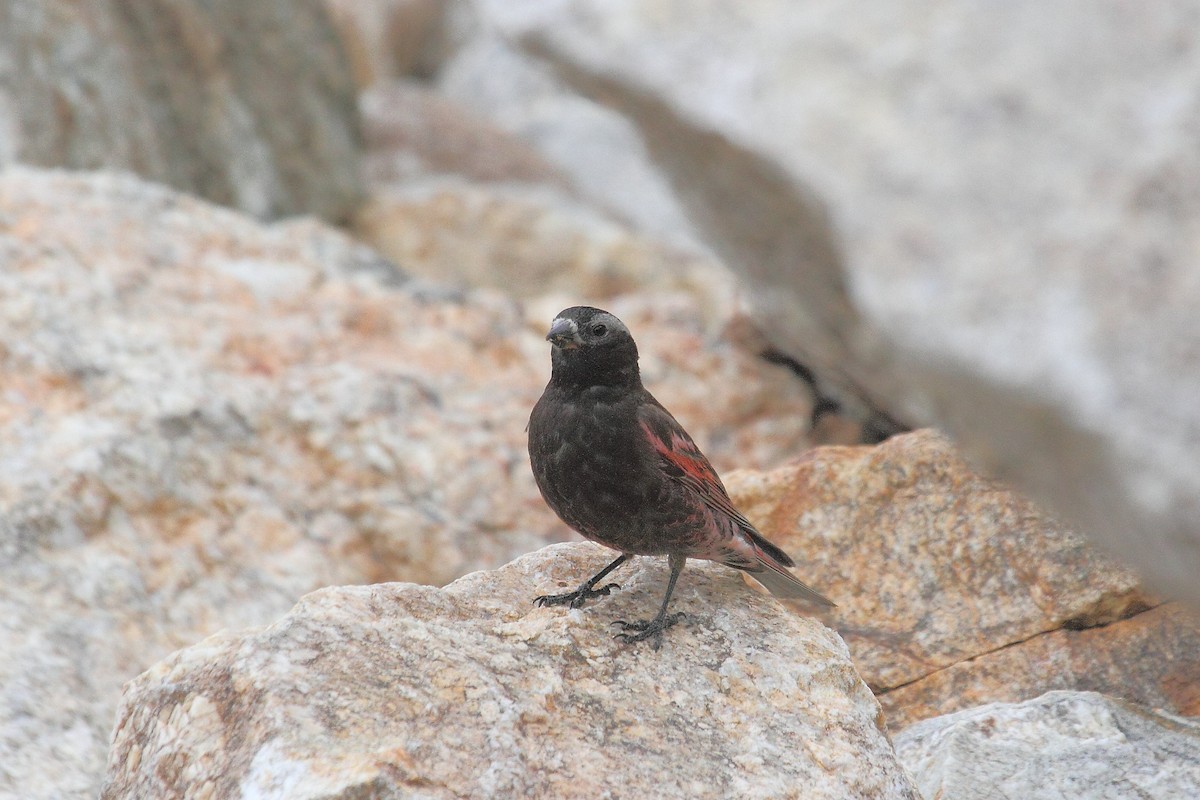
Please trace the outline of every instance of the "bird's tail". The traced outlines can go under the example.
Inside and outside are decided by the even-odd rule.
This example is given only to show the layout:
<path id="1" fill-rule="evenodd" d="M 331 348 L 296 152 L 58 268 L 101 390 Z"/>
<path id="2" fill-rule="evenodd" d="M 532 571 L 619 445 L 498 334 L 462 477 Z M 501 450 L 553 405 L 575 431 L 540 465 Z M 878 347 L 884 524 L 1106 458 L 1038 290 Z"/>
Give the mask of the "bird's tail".
<path id="1" fill-rule="evenodd" d="M 834 607 L 834 603 L 796 578 L 785 568 L 793 563 L 791 558 L 779 548 L 756 531 L 747 531 L 757 561 L 756 565 L 750 567 L 747 571 L 776 597 L 801 600 L 821 606 Z"/>
<path id="2" fill-rule="evenodd" d="M 824 596 L 797 579 L 783 568 L 776 567 L 768 562 L 763 562 L 765 568 L 759 571 L 751 572 L 754 578 L 770 591 L 775 597 L 803 600 L 810 603 L 827 607 L 834 607 L 834 603 Z"/>

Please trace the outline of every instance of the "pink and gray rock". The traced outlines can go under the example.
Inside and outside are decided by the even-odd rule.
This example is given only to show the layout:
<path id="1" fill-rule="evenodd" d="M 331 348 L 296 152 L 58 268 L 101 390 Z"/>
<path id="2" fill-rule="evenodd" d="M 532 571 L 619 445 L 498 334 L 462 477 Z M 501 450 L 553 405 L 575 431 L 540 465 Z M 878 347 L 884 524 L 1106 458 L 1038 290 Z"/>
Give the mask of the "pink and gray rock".
<path id="1" fill-rule="evenodd" d="M 395 188 L 427 178 L 452 176 L 469 182 L 494 184 L 535 184 L 567 190 L 569 185 L 564 175 L 532 146 L 464 106 L 435 93 L 416 81 L 393 80 L 379 83 L 362 92 L 359 102 L 365 146 L 364 170 L 369 189 Z"/>
<path id="2" fill-rule="evenodd" d="M 945 436 L 926 429 L 895 437 L 876 447 L 816 447 L 795 462 L 767 472 L 738 471 L 725 476 L 734 501 L 765 534 L 797 558 L 799 574 L 838 603 L 827 620 L 842 633 L 865 680 L 877 691 L 892 728 L 988 702 L 1028 700 L 1054 688 L 1097 690 L 1179 713 L 1196 713 L 1200 678 L 1200 616 L 1145 594 L 1134 575 L 1014 491 L 973 471 Z"/>
<path id="3" fill-rule="evenodd" d="M 901 800 L 918 798 L 887 737 L 877 703 L 850 663 L 845 646 L 833 631 L 749 590 L 732 570 L 708 563 L 696 564 L 680 580 L 676 603 L 690 615 L 659 652 L 615 643 L 608 620 L 651 612 L 667 570 L 661 559 L 640 559 L 630 567 L 620 592 L 584 610 L 537 609 L 528 602 L 530 594 L 574 583 L 611 559 L 607 551 L 588 542 L 551 546 L 494 571 L 471 574 L 442 589 L 405 584 L 329 588 L 305 597 L 292 611 L 269 627 L 214 636 L 155 665 L 127 686 L 117 720 L 103 798 L 151 797 L 390 798 L 525 797 L 806 798 Z"/>
<path id="4" fill-rule="evenodd" d="M 545 326 L 568 301 L 554 296 L 533 297 L 524 305 L 493 291 L 451 291 L 414 280 L 343 234 L 310 220 L 269 225 L 126 175 L 9 170 L 0 179 L 0 461 L 0 790 L 28 797 L 95 797 L 120 685 L 155 661 L 218 630 L 266 624 L 318 586 L 397 580 L 442 584 L 476 568 L 496 566 L 569 533 L 543 505 L 529 472 L 523 427 L 550 371 Z M 647 381 L 678 412 L 722 469 L 738 463 L 775 464 L 806 446 L 806 391 L 794 377 L 720 336 L 720 327 L 689 293 L 662 291 L 612 298 L 613 308 L 640 331 Z"/>
<path id="5" fill-rule="evenodd" d="M 1067 627 L 1057 628 L 931 672 L 920 679 L 878 695 L 893 731 L 901 730 L 911 723 L 990 702 L 1023 702 L 1051 690 L 1080 690 L 1097 691 L 1144 707 L 1162 709 L 1178 715 L 1200 717 L 1200 616 L 1178 603 L 1166 603 L 1106 625 L 1083 628 Z"/>

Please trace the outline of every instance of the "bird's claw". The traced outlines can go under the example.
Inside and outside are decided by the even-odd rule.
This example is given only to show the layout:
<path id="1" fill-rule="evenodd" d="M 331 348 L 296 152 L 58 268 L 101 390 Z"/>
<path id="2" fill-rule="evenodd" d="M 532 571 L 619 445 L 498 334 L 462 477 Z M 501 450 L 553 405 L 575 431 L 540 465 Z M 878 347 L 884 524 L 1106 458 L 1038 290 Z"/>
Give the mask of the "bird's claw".
<path id="1" fill-rule="evenodd" d="M 533 602 L 535 606 L 542 607 L 557 605 L 567 605 L 571 608 L 581 608 L 588 599 L 601 596 L 608 596 L 612 590 L 620 588 L 619 584 L 610 583 L 598 588 L 587 588 L 583 587 L 572 592 L 556 595 L 544 595 L 536 597 Z"/>
<path id="2" fill-rule="evenodd" d="M 663 631 L 685 618 L 686 614 L 682 612 L 678 612 L 665 617 L 636 621 L 615 620 L 610 624 L 621 626 L 623 630 L 613 637 L 627 644 L 631 644 L 653 638 L 652 647 L 657 651 L 661 646 Z"/>

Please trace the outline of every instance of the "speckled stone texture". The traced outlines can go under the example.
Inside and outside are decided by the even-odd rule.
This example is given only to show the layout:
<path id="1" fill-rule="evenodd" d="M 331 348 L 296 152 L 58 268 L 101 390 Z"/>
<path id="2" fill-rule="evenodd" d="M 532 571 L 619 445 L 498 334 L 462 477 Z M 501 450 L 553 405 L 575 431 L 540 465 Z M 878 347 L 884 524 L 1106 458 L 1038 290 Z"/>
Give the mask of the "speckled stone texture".
<path id="1" fill-rule="evenodd" d="M 20 790 L 21 797 L 95 797 L 121 684 L 157 660 L 220 629 L 268 624 L 318 586 L 396 580 L 442 584 L 474 569 L 497 565 L 570 534 L 542 503 L 529 471 L 523 427 L 550 373 L 545 328 L 568 299 L 542 295 L 521 302 L 496 292 L 450 290 L 415 280 L 345 235 L 309 219 L 269 225 L 129 176 L 13 169 L 0 178 L 0 528 L 0 793 Z M 774 464 L 806 445 L 808 396 L 801 382 L 720 334 L 723 324 L 687 293 L 668 290 L 612 298 L 613 307 L 638 333 L 647 383 L 677 412 L 721 469 L 737 463 Z"/>
<path id="2" fill-rule="evenodd" d="M 798 559 L 798 572 L 837 603 L 828 620 L 842 633 L 864 678 L 878 692 L 893 727 L 989 701 L 1029 699 L 1051 689 L 1095 689 L 1181 713 L 1195 713 L 1200 667 L 1200 617 L 1175 603 L 1166 603 L 1143 592 L 1135 575 L 1094 548 L 1082 537 L 1012 490 L 975 472 L 945 436 L 929 429 L 894 437 L 877 447 L 818 447 L 791 464 L 766 472 L 736 471 L 725 479 L 734 501 L 762 531 Z"/>
<path id="3" fill-rule="evenodd" d="M 1177 800 L 1200 795 L 1200 722 L 1161 713 L 1095 693 L 1056 691 L 1022 703 L 995 703 L 919 723 L 896 737 L 896 749 L 913 774 L 925 798 L 953 798 L 959 800 L 1077 800 L 1082 797 L 1109 800 Z"/>
<path id="4" fill-rule="evenodd" d="M 182 797 L 392 798 L 421 797 L 635 798 L 918 798 L 886 735 L 877 703 L 852 666 L 843 642 L 827 628 L 749 590 L 732 570 L 703 562 L 690 564 L 680 580 L 675 606 L 689 617 L 669 631 L 661 650 L 615 642 L 609 620 L 653 614 L 667 573 L 662 559 L 638 559 L 624 576 L 622 590 L 581 610 L 534 609 L 532 595 L 576 582 L 610 561 L 610 552 L 588 542 L 550 546 L 493 572 L 474 573 L 442 589 L 403 584 L 334 588 L 308 595 L 283 619 L 264 629 L 212 637 L 161 662 L 127 686 L 117 720 L 103 800 L 137 796 Z"/>

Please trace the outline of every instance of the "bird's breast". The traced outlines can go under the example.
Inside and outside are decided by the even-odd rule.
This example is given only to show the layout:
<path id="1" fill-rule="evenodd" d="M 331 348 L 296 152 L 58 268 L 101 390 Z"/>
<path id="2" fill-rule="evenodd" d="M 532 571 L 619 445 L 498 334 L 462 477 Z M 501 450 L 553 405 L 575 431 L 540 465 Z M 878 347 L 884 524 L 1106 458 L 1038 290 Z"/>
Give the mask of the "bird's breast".
<path id="1" fill-rule="evenodd" d="M 569 525 L 583 535 L 609 543 L 616 531 L 628 531 L 642 510 L 657 500 L 662 488 L 656 475 L 647 475 L 634 419 L 618 405 L 599 402 L 559 401 L 545 394 L 530 417 L 529 449 L 534 476 L 545 501 Z"/>

